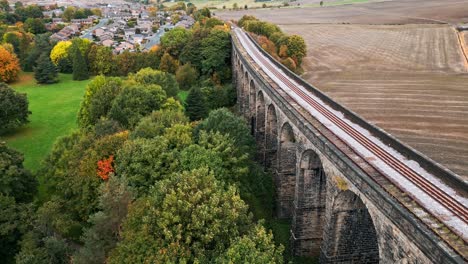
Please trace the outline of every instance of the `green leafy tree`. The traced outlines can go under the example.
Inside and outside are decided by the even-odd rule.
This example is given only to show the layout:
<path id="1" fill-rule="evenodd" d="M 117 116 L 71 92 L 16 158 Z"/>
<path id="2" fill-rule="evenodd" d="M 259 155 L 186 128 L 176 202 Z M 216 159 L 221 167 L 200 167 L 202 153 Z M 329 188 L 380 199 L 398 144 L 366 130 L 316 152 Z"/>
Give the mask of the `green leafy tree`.
<path id="1" fill-rule="evenodd" d="M 184 28 L 178 27 L 175 28 L 169 31 L 161 37 L 161 44 L 163 48 L 164 49 L 171 55 L 177 57 L 178 57 L 185 45 L 191 41 L 192 35 L 191 31 Z"/>
<path id="2" fill-rule="evenodd" d="M 0 232 L 1 236 L 0 243 L 0 256 L 3 263 L 14 263 L 14 256 L 19 250 L 19 242 L 21 238 L 28 230 L 31 216 L 35 212 L 33 212 L 31 204 L 17 203 L 14 197 L 0 193 Z"/>
<path id="3" fill-rule="evenodd" d="M 214 72 L 221 72 L 230 65 L 231 43 L 229 33 L 221 30 L 214 29 L 210 32 L 208 36 L 201 41 L 201 53 L 203 58 L 202 63 L 202 72 L 206 74 L 211 74 Z"/>
<path id="4" fill-rule="evenodd" d="M 205 99 L 205 98 L 199 87 L 195 87 L 190 90 L 185 103 L 185 107 L 186 113 L 192 122 L 193 121 L 194 121 L 202 119 L 207 116 L 208 112 L 208 110 Z"/>
<path id="5" fill-rule="evenodd" d="M 82 240 L 84 244 L 82 248 L 77 252 L 73 258 L 73 263 L 81 264 L 96 264 L 105 263 L 109 253 L 117 244 L 122 221 L 125 219 L 130 204 L 132 199 L 132 194 L 128 188 L 124 178 L 118 177 L 111 175 L 108 182 L 100 186 L 99 207 L 100 211 L 92 215 L 88 221 L 91 226 L 84 233 Z"/>
<path id="6" fill-rule="evenodd" d="M 27 18 L 24 24 L 24 27 L 26 31 L 34 34 L 39 34 L 44 33 L 47 31 L 43 20 L 39 18 L 34 18 L 31 17 Z"/>
<path id="7" fill-rule="evenodd" d="M 14 198 L 18 202 L 30 202 L 35 194 L 36 193 L 37 181 L 33 175 L 29 171 L 24 168 L 23 163 L 24 159 L 22 154 L 6 146 L 5 142 L 0 142 L 0 193 L 4 195 L 8 195 Z"/>
<path id="8" fill-rule="evenodd" d="M 294 59 L 296 63 L 300 66 L 302 62 L 302 59 L 306 56 L 307 50 L 307 48 L 304 40 L 301 36 L 297 35 L 293 35 L 289 37 L 288 38 L 286 43 L 288 55 L 293 59 Z"/>
<path id="9" fill-rule="evenodd" d="M 10 129 L 16 128 L 20 126 L 29 122 L 28 117 L 31 113 L 28 109 L 28 100 L 26 94 L 19 93 L 6 84 L 0 82 L 0 133 Z"/>
<path id="10" fill-rule="evenodd" d="M 205 28 L 201 28 L 199 29 L 194 29 L 193 36 L 192 40 L 185 46 L 180 55 L 180 61 L 185 64 L 189 63 L 196 68 L 199 73 L 202 69 L 202 63 L 203 57 L 201 53 L 201 41 L 208 36 L 210 30 Z"/>
<path id="11" fill-rule="evenodd" d="M 116 157 L 116 172 L 119 177 L 123 177 L 127 179 L 129 185 L 137 197 L 145 196 L 156 181 L 163 179 L 167 175 L 174 171 L 177 167 L 176 156 L 169 149 L 169 141 L 163 137 L 157 137 L 153 139 L 146 139 L 140 138 L 132 141 L 128 141 L 118 153 Z"/>
<path id="12" fill-rule="evenodd" d="M 266 263 L 277 264 L 284 263 L 282 255 L 284 248 L 283 246 L 276 246 L 273 239 L 271 232 L 267 232 L 261 224 L 257 224 L 248 234 L 234 238 L 234 242 L 230 246 L 223 254 L 216 259 L 216 263 L 221 263 L 225 264 L 232 263 L 242 263 L 261 264 Z"/>
<path id="13" fill-rule="evenodd" d="M 180 88 L 184 90 L 188 90 L 194 85 L 197 80 L 198 76 L 196 69 L 192 67 L 190 63 L 180 66 L 176 73 L 176 79 L 179 85 Z"/>
<path id="14" fill-rule="evenodd" d="M 73 58 L 73 80 L 85 80 L 89 78 L 89 74 L 87 65 L 82 53 L 79 49 L 75 49 L 74 55 Z"/>
<path id="15" fill-rule="evenodd" d="M 174 75 L 162 71 L 156 70 L 149 68 L 145 68 L 138 71 L 133 77 L 136 82 L 145 85 L 150 85 L 152 84 L 161 86 L 166 93 L 167 97 L 176 97 L 179 91 L 179 87 Z"/>
<path id="16" fill-rule="evenodd" d="M 90 51 L 88 55 L 90 67 L 91 72 L 96 75 L 102 74 L 104 75 L 108 75 L 114 72 L 114 63 L 112 51 L 109 47 L 101 46 L 97 45 L 93 45 L 90 49 Z"/>
<path id="17" fill-rule="evenodd" d="M 102 117 L 107 117 L 112 105 L 113 101 L 122 90 L 122 81 L 120 78 L 112 77 L 106 77 L 102 75 L 97 76 L 87 85 L 86 90 L 78 115 L 78 122 L 81 128 L 85 128 L 93 126 Z"/>
<path id="18" fill-rule="evenodd" d="M 58 70 L 56 66 L 54 65 L 50 59 L 49 55 L 47 53 L 43 53 L 39 58 L 36 63 L 37 63 L 36 67 L 34 69 L 34 75 L 37 82 L 37 83 L 44 84 L 48 84 L 55 83 L 59 81 L 58 76 Z"/>
<path id="19" fill-rule="evenodd" d="M 15 256 L 16 263 L 25 264 L 30 264 L 51 263 L 56 264 L 67 263 L 70 257 L 71 248 L 67 245 L 66 240 L 55 235 L 58 230 L 69 227 L 71 223 L 67 218 L 67 216 L 57 203 L 52 201 L 50 201 L 42 205 L 34 215 L 30 221 L 31 225 L 28 229 L 28 232 L 23 237 L 20 243 L 21 251 Z"/>
<path id="20" fill-rule="evenodd" d="M 104 180 L 97 173 L 97 162 L 106 159 L 112 155 L 115 156 L 128 137 L 128 133 L 124 132 L 97 138 L 91 133 L 80 133 L 76 132 L 57 141 L 51 152 L 46 158 L 44 162 L 44 166 L 38 173 L 46 178 L 45 183 L 48 194 L 56 199 L 59 213 L 71 218 L 67 221 L 57 221 L 60 223 L 70 222 L 72 223 L 57 227 L 57 232 L 65 237 L 77 240 L 81 234 L 81 230 L 86 224 L 90 215 L 97 211 L 98 205 L 99 187 Z"/>
<path id="21" fill-rule="evenodd" d="M 33 71 L 35 66 L 37 65 L 37 61 L 39 58 L 43 53 L 47 53 L 49 54 L 52 48 L 52 46 L 50 42 L 49 42 L 51 34 L 52 33 L 47 33 L 43 34 L 35 35 L 34 44 L 27 56 L 23 65 L 23 70 L 26 71 Z"/>
<path id="22" fill-rule="evenodd" d="M 242 235 L 248 230 L 251 222 L 247 207 L 241 199 L 234 188 L 224 189 L 207 169 L 200 169 L 189 172 L 177 173 L 168 178 L 156 183 L 149 197 L 142 198 L 133 205 L 123 227 L 122 240 L 112 253 L 108 263 L 135 263 L 154 262 L 165 263 L 190 262 L 209 263 L 221 252 L 228 248 L 232 238 Z"/>
<path id="23" fill-rule="evenodd" d="M 247 177 L 248 173 L 249 155 L 245 153 L 240 153 L 232 138 L 228 135 L 224 135 L 218 132 L 208 132 L 202 131 L 200 135 L 197 143 L 186 148 L 180 153 L 180 166 L 182 170 L 192 170 L 198 168 L 205 167 L 212 171 L 221 184 L 234 185 L 238 185 L 241 179 Z"/>
<path id="24" fill-rule="evenodd" d="M 258 20 L 255 16 L 249 15 L 245 15 L 240 18 L 242 19 L 239 19 L 238 23 L 237 23 L 239 27 L 243 27 L 245 26 L 247 21 L 258 21 Z"/>
<path id="25" fill-rule="evenodd" d="M 151 113 L 152 111 L 160 109 L 163 103 L 166 99 L 166 94 L 160 85 L 144 85 L 131 86 L 123 89 L 115 99 L 112 104 L 109 114 L 109 117 L 119 122 L 124 128 L 133 128 L 139 122 L 141 118 Z"/>
<path id="26" fill-rule="evenodd" d="M 233 153 L 234 156 L 241 155 L 244 153 L 254 154 L 255 142 L 253 138 L 250 134 L 250 131 L 245 122 L 242 118 L 236 116 L 228 110 L 224 108 L 221 108 L 210 112 L 209 116 L 198 125 L 195 131 L 197 136 L 199 131 L 204 130 L 210 132 L 219 132 L 228 135 L 234 139 L 235 143 L 238 147 L 239 153 Z"/>
<path id="27" fill-rule="evenodd" d="M 214 28 L 215 26 L 222 25 L 220 26 L 224 25 L 224 22 L 217 18 L 213 18 L 215 17 L 206 19 L 205 23 L 205 27 L 210 28 Z"/>
<path id="28" fill-rule="evenodd" d="M 165 133 L 166 129 L 176 124 L 187 124 L 189 121 L 182 111 L 180 110 L 166 109 L 168 110 L 161 110 L 153 112 L 151 115 L 144 118 L 140 121 L 134 130 L 131 134 L 131 138 L 153 138 L 159 136 L 161 136 Z"/>
<path id="29" fill-rule="evenodd" d="M 159 67 L 161 71 L 162 71 L 174 74 L 177 70 L 179 65 L 179 61 L 175 59 L 168 53 L 164 53 L 164 54 L 161 59 Z"/>

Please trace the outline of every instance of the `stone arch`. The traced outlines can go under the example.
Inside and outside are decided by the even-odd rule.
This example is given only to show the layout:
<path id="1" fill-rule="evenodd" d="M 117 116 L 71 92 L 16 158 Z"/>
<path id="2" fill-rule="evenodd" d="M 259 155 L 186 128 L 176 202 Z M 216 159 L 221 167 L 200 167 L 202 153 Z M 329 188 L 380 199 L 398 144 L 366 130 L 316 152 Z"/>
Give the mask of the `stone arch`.
<path id="1" fill-rule="evenodd" d="M 265 165 L 265 151 L 266 147 L 265 136 L 266 138 L 265 131 L 265 126 L 266 128 L 265 119 L 265 114 L 266 116 L 265 107 L 265 103 L 264 96 L 262 91 L 259 91 L 257 96 L 256 105 L 256 131 L 255 136 L 257 144 L 257 152 L 258 160 L 260 164 Z"/>
<path id="2" fill-rule="evenodd" d="M 359 196 L 351 191 L 347 190 L 339 193 L 335 198 L 331 210 L 331 214 L 327 215 L 328 219 L 327 227 L 324 233 L 324 239 L 320 259 L 320 263 L 335 263 L 339 262 L 354 263 L 379 263 L 379 251 L 375 226 L 367 208 Z"/>
<path id="3" fill-rule="evenodd" d="M 247 118 L 249 117 L 249 103 L 250 99 L 249 92 L 249 78 L 248 73 L 246 70 L 244 73 L 243 83 L 242 88 L 244 97 L 243 104 L 244 113 L 244 117 Z"/>
<path id="4" fill-rule="evenodd" d="M 275 172 L 277 167 L 278 145 L 278 120 L 276 110 L 274 105 L 270 104 L 267 111 L 266 126 L 266 146 L 265 155 L 266 167 L 271 169 L 271 171 Z"/>
<path id="5" fill-rule="evenodd" d="M 326 195 L 327 191 L 326 186 L 326 177 L 321 160 L 317 153 L 312 150 L 307 150 L 302 153 L 298 166 L 295 195 L 292 229 L 292 238 L 294 251 L 295 255 L 304 256 L 309 256 L 318 257 L 320 254 L 320 248 L 322 243 L 323 231 L 326 210 Z"/>
<path id="6" fill-rule="evenodd" d="M 295 135 L 291 125 L 287 122 L 282 125 L 279 141 L 278 169 L 276 182 L 277 184 L 277 213 L 279 218 L 290 218 L 292 214 L 293 205 L 295 189 L 296 169 L 296 153 L 297 147 Z"/>
<path id="7" fill-rule="evenodd" d="M 256 88 L 255 84 L 253 80 L 250 80 L 249 85 L 249 114 L 250 118 L 251 134 L 254 135 L 255 135 L 256 127 Z"/>

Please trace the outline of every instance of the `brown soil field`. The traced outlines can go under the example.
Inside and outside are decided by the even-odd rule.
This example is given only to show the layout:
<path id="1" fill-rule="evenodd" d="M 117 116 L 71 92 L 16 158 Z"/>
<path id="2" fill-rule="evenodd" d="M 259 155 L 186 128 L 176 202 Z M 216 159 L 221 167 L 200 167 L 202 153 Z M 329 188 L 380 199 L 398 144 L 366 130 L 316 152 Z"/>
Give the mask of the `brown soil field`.
<path id="1" fill-rule="evenodd" d="M 237 20 L 241 17 L 246 14 L 254 15 L 260 19 L 283 25 L 288 24 L 340 23 L 365 24 L 389 24 L 430 23 L 459 23 L 468 22 L 468 0 L 389 0 L 383 1 L 358 4 L 333 6 L 317 7 L 297 7 L 262 9 L 255 9 L 235 11 L 215 11 L 215 14 L 225 19 L 232 19 Z M 309 0 L 302 0 L 302 5 Z M 294 5 L 294 1 L 289 3 Z"/>
<path id="2" fill-rule="evenodd" d="M 468 21 L 468 1 L 452 0 L 441 1 L 425 0 L 400 0 L 322 8 L 285 9 L 244 11 L 216 14 L 226 19 L 236 19 L 246 13 L 252 14 L 262 19 L 277 23 L 286 33 L 302 35 L 308 44 L 308 54 L 303 63 L 304 72 L 303 77 L 316 87 L 361 116 L 462 177 L 468 181 L 468 70 L 466 61 L 454 26 L 442 22 L 459 22 Z M 459 35 L 468 43 L 468 33 Z"/>

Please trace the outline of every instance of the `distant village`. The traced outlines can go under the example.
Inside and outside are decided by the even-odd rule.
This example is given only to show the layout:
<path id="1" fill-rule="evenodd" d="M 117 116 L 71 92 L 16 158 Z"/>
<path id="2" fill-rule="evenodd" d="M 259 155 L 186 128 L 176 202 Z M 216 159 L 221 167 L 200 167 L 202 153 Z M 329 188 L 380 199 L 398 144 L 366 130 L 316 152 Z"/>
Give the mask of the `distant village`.
<path id="1" fill-rule="evenodd" d="M 149 6 L 138 3 L 128 3 L 127 2 L 114 4 L 96 4 L 85 6 L 85 8 L 96 8 L 101 10 L 102 16 L 93 15 L 82 19 L 71 19 L 70 22 L 65 22 L 61 17 L 64 11 L 60 8 L 44 11 L 43 13 L 46 18 L 52 18 L 51 22 L 45 25 L 48 29 L 62 27 L 62 29 L 51 36 L 51 39 L 58 41 L 65 41 L 77 37 L 85 38 L 100 45 L 106 46 L 111 48 L 116 55 L 127 50 L 131 52 L 149 50 L 154 46 L 159 44 L 161 36 L 166 32 L 175 27 L 191 28 L 196 21 L 183 10 L 171 11 L 153 11 Z"/>

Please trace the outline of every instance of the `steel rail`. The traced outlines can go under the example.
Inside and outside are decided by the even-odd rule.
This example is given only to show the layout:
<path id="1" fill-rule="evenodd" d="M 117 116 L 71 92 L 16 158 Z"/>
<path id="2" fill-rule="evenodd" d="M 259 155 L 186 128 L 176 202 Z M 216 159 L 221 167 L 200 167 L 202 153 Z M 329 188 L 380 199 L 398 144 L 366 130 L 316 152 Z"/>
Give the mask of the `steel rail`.
<path id="1" fill-rule="evenodd" d="M 240 37 L 249 45 L 251 50 L 255 53 L 256 58 L 262 62 L 266 68 L 302 99 L 324 116 L 362 145 L 401 175 L 407 178 L 416 186 L 430 196 L 441 205 L 445 207 L 465 223 L 468 221 L 468 209 L 458 201 L 426 179 L 417 173 L 411 168 L 404 164 L 358 131 L 347 123 L 342 120 L 311 97 L 306 93 L 297 87 L 287 78 L 276 69 L 268 60 L 263 57 L 256 47 L 250 44 L 249 41 L 245 41 L 246 37 Z M 400 184 L 390 177 L 386 176 L 387 179 L 401 188 Z M 417 198 L 409 193 L 407 193 L 423 207 L 427 209 Z M 442 222 L 444 221 L 428 209 L 429 212 Z M 460 232 L 449 227 L 453 231 L 458 234 Z M 381 170 L 377 170 L 385 175 Z"/>

